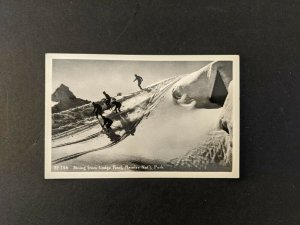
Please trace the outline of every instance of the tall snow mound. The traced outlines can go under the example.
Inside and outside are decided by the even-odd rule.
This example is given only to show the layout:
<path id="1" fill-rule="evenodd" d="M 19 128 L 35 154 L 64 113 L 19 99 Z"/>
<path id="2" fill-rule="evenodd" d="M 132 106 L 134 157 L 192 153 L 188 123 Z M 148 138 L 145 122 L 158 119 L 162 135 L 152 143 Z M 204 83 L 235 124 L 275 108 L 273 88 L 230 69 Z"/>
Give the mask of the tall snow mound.
<path id="1" fill-rule="evenodd" d="M 232 145 L 233 137 L 233 95 L 232 90 L 233 92 L 232 82 L 231 82 L 228 89 L 229 89 L 229 93 L 224 105 L 223 108 L 220 118 L 220 128 L 225 131 L 226 131 L 226 140 L 227 150 L 225 155 L 224 156 L 224 161 L 226 164 L 231 163 L 232 159 L 232 149 L 233 143 Z"/>
<path id="2" fill-rule="evenodd" d="M 178 82 L 173 90 L 173 97 L 175 102 L 181 105 L 187 104 L 191 104 L 198 108 L 217 108 L 223 105 L 228 93 L 228 88 L 229 84 L 232 79 L 232 62 L 228 61 L 217 61 L 211 63 L 197 71 L 185 76 Z"/>
<path id="3" fill-rule="evenodd" d="M 220 115 L 219 120 L 219 127 L 208 134 L 206 139 L 203 141 L 196 147 L 185 154 L 184 156 L 173 159 L 170 162 L 174 167 L 179 168 L 186 170 L 197 168 L 199 170 L 207 171 L 220 170 L 220 168 L 231 170 L 232 162 L 232 154 L 233 126 L 232 116 L 233 110 L 233 106 L 232 81 L 228 86 L 228 95 L 225 102 Z"/>

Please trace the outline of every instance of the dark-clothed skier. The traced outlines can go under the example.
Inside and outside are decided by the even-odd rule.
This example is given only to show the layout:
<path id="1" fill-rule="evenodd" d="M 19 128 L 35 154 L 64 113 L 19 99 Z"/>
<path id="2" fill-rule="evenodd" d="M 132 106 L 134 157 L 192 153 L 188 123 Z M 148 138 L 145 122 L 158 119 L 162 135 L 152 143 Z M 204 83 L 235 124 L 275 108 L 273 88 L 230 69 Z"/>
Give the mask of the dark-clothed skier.
<path id="1" fill-rule="evenodd" d="M 107 105 L 107 109 L 110 109 L 111 108 L 110 104 L 111 100 L 111 98 L 104 90 L 103 93 L 104 94 L 106 98 L 105 103 Z"/>
<path id="2" fill-rule="evenodd" d="M 114 109 L 117 114 L 118 111 L 121 112 L 120 107 L 121 109 L 121 103 L 116 101 L 117 100 L 113 98 L 111 104 L 115 106 L 115 109 Z"/>
<path id="3" fill-rule="evenodd" d="M 111 126 L 113 122 L 112 120 L 108 118 L 103 116 L 102 114 L 101 116 L 103 120 L 104 121 L 103 126 L 105 126 L 107 130 L 111 130 Z"/>
<path id="4" fill-rule="evenodd" d="M 92 113 L 95 113 L 97 119 L 98 119 L 98 115 L 102 115 L 102 109 L 101 105 L 98 104 L 94 102 L 92 102 L 92 103 L 94 107 L 94 109 Z"/>
<path id="5" fill-rule="evenodd" d="M 133 81 L 134 83 L 137 79 L 138 85 L 138 87 L 142 90 L 141 84 L 143 80 L 143 78 L 142 77 L 137 75 L 136 73 L 135 75 L 135 80 Z"/>

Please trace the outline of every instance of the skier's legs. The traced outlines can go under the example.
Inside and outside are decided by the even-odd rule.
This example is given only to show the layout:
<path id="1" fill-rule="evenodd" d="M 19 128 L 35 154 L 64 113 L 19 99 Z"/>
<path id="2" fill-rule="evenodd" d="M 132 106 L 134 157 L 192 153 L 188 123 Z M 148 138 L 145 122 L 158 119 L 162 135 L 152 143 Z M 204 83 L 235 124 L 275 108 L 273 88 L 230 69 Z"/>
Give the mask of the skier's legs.
<path id="1" fill-rule="evenodd" d="M 110 100 L 107 99 L 105 102 L 107 106 L 107 109 L 110 109 L 111 108 L 110 104 Z"/>
<path id="2" fill-rule="evenodd" d="M 138 81 L 138 86 L 142 91 L 141 83 L 142 82 Z"/>
<path id="3" fill-rule="evenodd" d="M 116 114 L 117 112 L 121 112 L 120 107 L 122 106 L 120 104 L 116 104 L 115 109 Z"/>
<path id="4" fill-rule="evenodd" d="M 106 125 L 106 128 L 109 130 L 111 130 L 111 126 L 113 122 L 112 121 L 108 121 Z"/>

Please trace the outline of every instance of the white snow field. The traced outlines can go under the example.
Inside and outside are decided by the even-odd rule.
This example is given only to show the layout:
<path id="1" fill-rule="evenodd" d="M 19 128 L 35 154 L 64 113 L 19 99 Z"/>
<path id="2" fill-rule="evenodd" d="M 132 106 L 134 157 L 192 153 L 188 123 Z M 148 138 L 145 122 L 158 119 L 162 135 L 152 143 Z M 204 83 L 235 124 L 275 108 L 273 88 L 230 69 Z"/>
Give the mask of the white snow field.
<path id="1" fill-rule="evenodd" d="M 217 76 L 220 76 L 227 91 L 232 77 L 231 62 L 214 62 L 195 72 L 190 74 L 170 78 L 150 86 L 140 91 L 124 96 L 116 96 L 117 100 L 122 102 L 122 112 L 118 114 L 106 109 L 104 115 L 113 120 L 113 132 L 105 133 L 96 118 L 90 114 L 94 108 L 89 104 L 62 112 L 53 114 L 52 133 L 52 159 L 53 165 L 94 166 L 112 164 L 131 164 L 156 163 L 185 166 L 180 159 L 190 151 L 208 140 L 213 131 L 219 130 L 220 124 L 220 118 L 224 118 L 223 114 L 224 108 L 220 105 L 210 102 L 213 94 Z"/>

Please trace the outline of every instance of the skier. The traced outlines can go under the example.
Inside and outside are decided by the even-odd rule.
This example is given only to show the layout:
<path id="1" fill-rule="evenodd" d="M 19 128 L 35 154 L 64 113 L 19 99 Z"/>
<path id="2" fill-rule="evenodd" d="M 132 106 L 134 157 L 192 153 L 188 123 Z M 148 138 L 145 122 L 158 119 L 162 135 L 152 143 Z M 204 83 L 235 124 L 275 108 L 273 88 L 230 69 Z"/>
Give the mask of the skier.
<path id="1" fill-rule="evenodd" d="M 121 112 L 120 107 L 121 109 L 121 103 L 116 101 L 117 100 L 113 98 L 111 104 L 115 106 L 115 109 L 114 109 L 117 114 L 118 111 Z"/>
<path id="2" fill-rule="evenodd" d="M 137 75 L 136 73 L 135 76 L 135 80 L 132 82 L 135 82 L 137 80 L 139 88 L 142 90 L 143 90 L 141 86 L 141 84 L 143 80 L 143 78 L 142 77 Z"/>
<path id="3" fill-rule="evenodd" d="M 94 102 L 92 102 L 92 103 L 94 107 L 94 109 L 92 113 L 93 115 L 95 113 L 97 119 L 98 119 L 98 115 L 102 115 L 102 109 L 101 105 L 97 104 Z"/>
<path id="4" fill-rule="evenodd" d="M 110 104 L 111 100 L 111 98 L 104 90 L 103 93 L 104 94 L 106 98 L 105 103 L 107 105 L 107 109 L 110 109 L 111 108 Z"/>
<path id="5" fill-rule="evenodd" d="M 111 126 L 113 122 L 112 120 L 106 117 L 105 117 L 101 114 L 100 114 L 103 120 L 104 121 L 103 126 L 106 126 L 106 128 L 109 132 L 111 130 Z"/>

